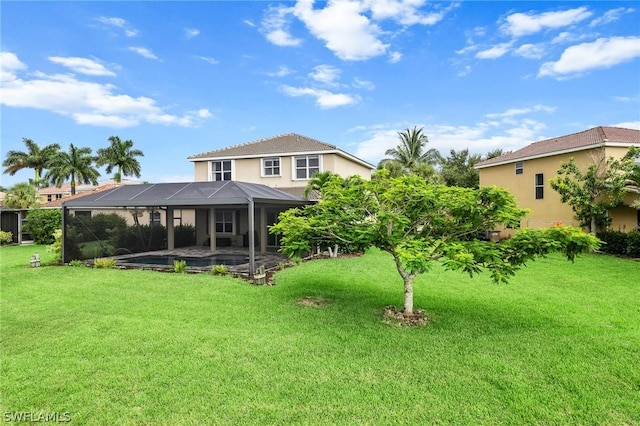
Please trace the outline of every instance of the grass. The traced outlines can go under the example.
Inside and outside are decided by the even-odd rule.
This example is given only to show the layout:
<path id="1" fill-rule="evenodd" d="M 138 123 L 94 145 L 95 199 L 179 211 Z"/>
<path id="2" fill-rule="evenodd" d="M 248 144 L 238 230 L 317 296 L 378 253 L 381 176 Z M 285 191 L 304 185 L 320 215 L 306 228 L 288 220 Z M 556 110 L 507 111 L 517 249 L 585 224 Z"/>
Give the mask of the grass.
<path id="1" fill-rule="evenodd" d="M 640 424 L 640 262 L 596 255 L 583 256 L 573 264 L 555 256 L 532 263 L 507 285 L 494 285 L 484 275 L 474 278 L 437 269 L 416 279 L 416 308 L 424 308 L 435 322 L 423 328 L 401 328 L 383 324 L 380 317 L 385 305 L 402 303 L 402 284 L 388 255 L 374 250 L 362 257 L 312 261 L 277 273 L 275 287 L 257 287 L 229 277 L 66 267 L 27 267 L 33 247 L 0 248 L 1 298 L 1 412 L 70 413 L 73 424 L 541 424 Z M 44 262 L 50 254 L 39 247 Z"/>

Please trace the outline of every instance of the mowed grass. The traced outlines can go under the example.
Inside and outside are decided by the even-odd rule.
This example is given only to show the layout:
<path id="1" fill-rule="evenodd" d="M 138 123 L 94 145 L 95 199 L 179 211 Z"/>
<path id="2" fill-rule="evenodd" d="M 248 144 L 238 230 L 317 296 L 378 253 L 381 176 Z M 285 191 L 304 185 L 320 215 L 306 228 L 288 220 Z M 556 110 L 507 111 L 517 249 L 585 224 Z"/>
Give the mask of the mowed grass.
<path id="1" fill-rule="evenodd" d="M 404 328 L 383 324 L 380 314 L 386 305 L 402 303 L 402 284 L 389 255 L 374 250 L 361 257 L 311 261 L 277 273 L 275 287 L 257 287 L 232 278 L 126 270 L 98 270 L 70 267 L 26 267 L 34 247 L 0 248 L 1 278 L 1 412 L 70 412 L 72 424 L 482 424 L 589 424 L 640 425 L 640 262 L 599 255 L 582 256 L 573 264 L 556 255 L 531 263 L 507 285 L 495 285 L 485 275 L 474 278 L 436 268 L 415 281 L 415 307 L 425 309 L 434 320 L 428 327 Z M 327 302 L 318 307 L 299 304 L 302 297 Z M 50 256 L 41 246 L 43 260 Z"/>

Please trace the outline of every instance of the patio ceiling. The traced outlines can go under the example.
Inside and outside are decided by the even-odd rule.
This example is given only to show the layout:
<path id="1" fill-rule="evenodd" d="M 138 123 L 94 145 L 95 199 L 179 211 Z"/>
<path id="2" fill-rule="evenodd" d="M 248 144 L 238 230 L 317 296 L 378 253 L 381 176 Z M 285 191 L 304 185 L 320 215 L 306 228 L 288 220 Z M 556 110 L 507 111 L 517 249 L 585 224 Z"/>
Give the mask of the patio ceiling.
<path id="1" fill-rule="evenodd" d="M 255 203 L 281 204 L 290 205 L 304 204 L 308 202 L 301 198 L 264 185 L 233 181 L 212 182 L 169 183 L 151 184 L 125 185 L 109 190 L 96 193 L 92 193 L 64 202 L 62 206 L 68 208 L 119 207 L 181 206 L 244 205 Z"/>

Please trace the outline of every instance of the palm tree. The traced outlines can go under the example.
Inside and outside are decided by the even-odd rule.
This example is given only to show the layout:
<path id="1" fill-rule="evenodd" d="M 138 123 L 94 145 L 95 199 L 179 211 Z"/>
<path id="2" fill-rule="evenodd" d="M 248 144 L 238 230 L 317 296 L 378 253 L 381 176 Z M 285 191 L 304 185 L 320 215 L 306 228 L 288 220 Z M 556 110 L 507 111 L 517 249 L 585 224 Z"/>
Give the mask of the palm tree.
<path id="1" fill-rule="evenodd" d="M 113 168 L 117 168 L 114 178 L 115 182 L 120 183 L 123 175 L 125 176 L 134 175 L 139 178 L 141 170 L 140 162 L 134 157 L 145 156 L 141 150 L 132 150 L 133 142 L 132 140 L 121 141 L 118 136 L 112 136 L 107 139 L 112 143 L 108 148 L 103 148 L 98 150 L 96 163 L 98 167 L 107 165 L 106 172 L 110 174 Z"/>
<path id="2" fill-rule="evenodd" d="M 3 173 L 13 176 L 18 171 L 27 168 L 34 169 L 35 173 L 33 184 L 39 189 L 45 181 L 41 179 L 43 170 L 47 168 L 48 161 L 60 148 L 60 144 L 51 144 L 41 148 L 33 140 L 26 138 L 22 139 L 27 148 L 27 152 L 11 150 L 7 152 L 7 156 L 2 165 L 6 167 Z"/>
<path id="3" fill-rule="evenodd" d="M 401 143 L 395 148 L 387 150 L 384 154 L 391 157 L 382 160 L 379 164 L 378 168 L 389 168 L 392 172 L 401 169 L 406 173 L 413 173 L 420 168 L 425 167 L 419 165 L 424 164 L 432 165 L 437 164 L 441 157 L 438 151 L 433 148 L 424 152 L 425 147 L 428 142 L 428 138 L 423 132 L 423 128 L 414 127 L 412 130 L 408 128 L 403 131 L 398 133 Z"/>
<path id="4" fill-rule="evenodd" d="M 309 180 L 307 185 L 304 191 L 304 198 L 307 199 L 310 194 L 314 191 L 320 191 L 322 187 L 326 185 L 331 179 L 335 174 L 330 171 L 326 171 L 322 172 L 314 173 L 313 177 Z"/>
<path id="5" fill-rule="evenodd" d="M 5 199 L 5 205 L 10 208 L 22 209 L 26 209 L 38 207 L 41 201 L 40 195 L 35 187 L 28 183 L 17 183 L 7 191 Z"/>
<path id="6" fill-rule="evenodd" d="M 97 177 L 101 174 L 93 166 L 94 159 L 91 155 L 92 149 L 87 147 L 79 148 L 70 143 L 69 152 L 59 151 L 51 160 L 46 178 L 59 187 L 68 179 L 70 179 L 71 191 L 71 195 L 75 195 L 77 182 L 96 185 L 98 184 Z"/>

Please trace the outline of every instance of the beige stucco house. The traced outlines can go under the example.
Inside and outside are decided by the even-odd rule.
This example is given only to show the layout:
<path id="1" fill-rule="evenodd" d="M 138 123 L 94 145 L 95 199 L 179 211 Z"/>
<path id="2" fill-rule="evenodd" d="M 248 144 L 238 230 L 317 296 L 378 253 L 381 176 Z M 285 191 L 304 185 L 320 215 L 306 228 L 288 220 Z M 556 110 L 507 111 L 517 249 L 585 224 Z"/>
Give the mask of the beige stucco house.
<path id="1" fill-rule="evenodd" d="M 288 133 L 191 156 L 187 159 L 193 162 L 195 170 L 194 181 L 210 181 L 229 180 L 262 184 L 300 196 L 309 181 L 316 172 L 330 171 L 344 177 L 354 175 L 359 175 L 368 179 L 374 166 L 330 144 L 294 133 Z"/>
<path id="2" fill-rule="evenodd" d="M 532 210 L 521 222 L 521 227 L 528 228 L 548 227 L 557 222 L 575 226 L 579 225 L 570 206 L 561 202 L 559 194 L 549 186 L 549 180 L 556 176 L 561 164 L 573 157 L 580 168 L 585 169 L 599 159 L 611 157 L 621 158 L 631 146 L 640 146 L 640 130 L 600 126 L 585 131 L 536 142 L 516 151 L 478 163 L 475 167 L 479 170 L 480 187 L 494 185 L 507 189 L 516 197 L 519 207 Z M 622 205 L 609 211 L 613 230 L 628 231 L 640 227 L 640 211 L 628 206 L 639 196 L 631 188 Z M 508 236 L 512 231 L 508 229 L 500 229 L 503 236 Z"/>

